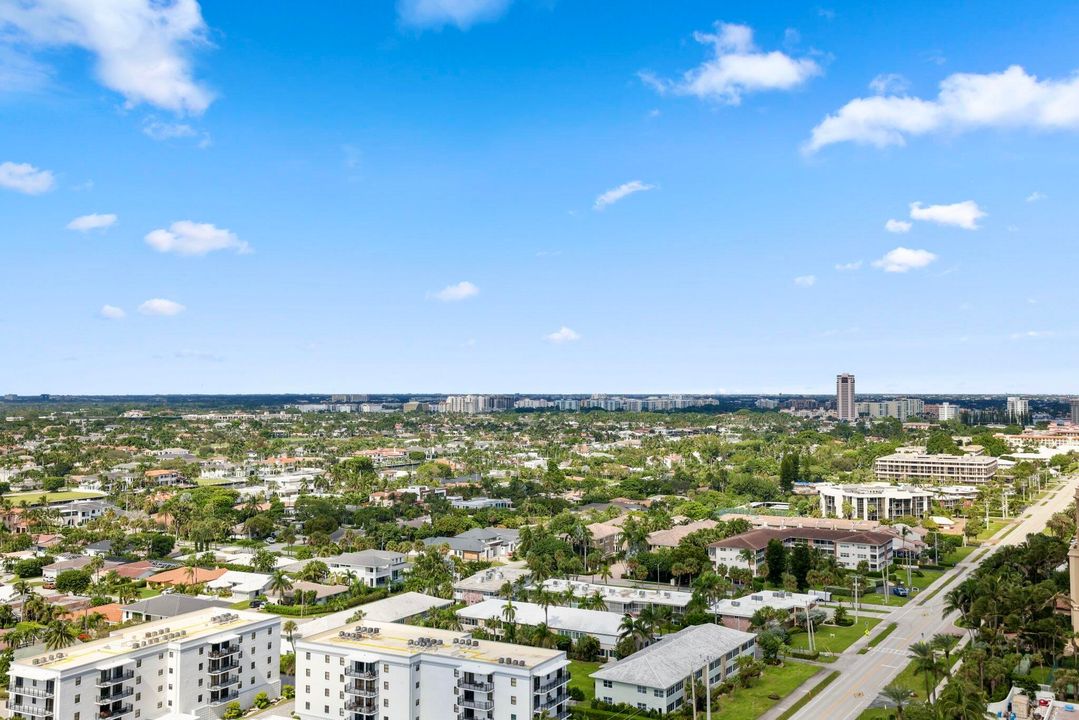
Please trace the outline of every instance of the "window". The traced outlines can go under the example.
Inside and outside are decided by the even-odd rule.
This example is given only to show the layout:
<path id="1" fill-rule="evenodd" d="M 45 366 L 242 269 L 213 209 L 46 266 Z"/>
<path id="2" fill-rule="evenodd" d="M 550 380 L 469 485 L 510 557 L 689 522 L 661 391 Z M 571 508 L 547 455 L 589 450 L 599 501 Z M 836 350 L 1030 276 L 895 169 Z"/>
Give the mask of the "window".
<path id="1" fill-rule="evenodd" d="M 81 685 L 81 675 L 80 677 L 76 677 L 75 681 L 75 685 L 77 686 Z"/>
<path id="2" fill-rule="evenodd" d="M 614 686 L 613 685 L 612 681 L 608 680 L 604 680 L 602 681 L 604 689 L 605 688 L 611 688 Z"/>
<path id="3" fill-rule="evenodd" d="M 74 715 L 74 720 L 80 720 L 80 712 L 75 712 Z"/>
<path id="4" fill-rule="evenodd" d="M 517 699 L 516 695 L 512 695 L 510 699 L 511 700 L 510 704 L 512 705 L 516 705 L 517 703 Z"/>
<path id="5" fill-rule="evenodd" d="M 201 703 L 203 699 L 203 695 L 199 694 L 198 697 L 197 702 Z"/>
<path id="6" fill-rule="evenodd" d="M 510 679 L 510 683 L 511 687 L 516 687 L 517 683 L 517 679 L 514 677 Z"/>
<path id="7" fill-rule="evenodd" d="M 383 664 L 383 672 L 389 672 L 389 668 L 388 664 Z"/>
<path id="8" fill-rule="evenodd" d="M 76 704 L 80 703 L 81 699 L 81 695 L 77 694 L 76 694 L 74 698 L 74 703 Z"/>
<path id="9" fill-rule="evenodd" d="M 328 681 L 330 678 L 330 674 L 329 672 L 325 672 L 324 675 L 324 680 Z"/>
<path id="10" fill-rule="evenodd" d="M 637 684 L 636 689 L 639 694 L 643 694 L 647 693 L 647 688 L 643 686 L 638 685 Z"/>
<path id="11" fill-rule="evenodd" d="M 306 658 L 304 659 L 309 660 L 311 659 L 311 654 L 310 652 L 306 652 L 305 654 Z"/>

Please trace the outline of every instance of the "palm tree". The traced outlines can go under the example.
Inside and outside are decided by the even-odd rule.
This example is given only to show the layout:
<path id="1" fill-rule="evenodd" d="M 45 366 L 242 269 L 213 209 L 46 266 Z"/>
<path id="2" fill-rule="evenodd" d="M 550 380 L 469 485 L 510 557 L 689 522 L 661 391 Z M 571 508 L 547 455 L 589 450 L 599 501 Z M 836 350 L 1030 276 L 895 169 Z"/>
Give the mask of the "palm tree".
<path id="1" fill-rule="evenodd" d="M 600 576 L 606 586 L 608 581 L 613 577 L 611 563 L 605 559 L 603 563 L 600 568 Z"/>
<path id="2" fill-rule="evenodd" d="M 74 644 L 77 640 L 77 634 L 74 628 L 68 623 L 62 620 L 54 620 L 47 625 L 43 634 L 46 650 L 52 651 L 64 648 Z"/>
<path id="3" fill-rule="evenodd" d="M 586 609 L 603 611 L 607 609 L 606 601 L 598 591 L 587 596 L 581 600 L 579 607 Z"/>
<path id="4" fill-rule="evenodd" d="M 296 652 L 295 647 L 295 636 L 294 634 L 298 627 L 297 623 L 291 619 L 284 622 L 281 629 L 286 633 L 287 640 L 291 644 L 293 656 Z"/>
<path id="5" fill-rule="evenodd" d="M 960 640 L 958 636 L 946 633 L 935 634 L 931 641 L 934 648 L 943 652 L 945 660 L 945 671 L 950 677 L 952 666 L 950 659 L 951 655 L 956 648 Z"/>
<path id="6" fill-rule="evenodd" d="M 635 650 L 639 650 L 652 639 L 646 625 L 635 619 L 627 612 L 623 618 L 619 628 L 620 635 L 620 639 L 630 639 L 633 643 Z"/>
<path id="7" fill-rule="evenodd" d="M 531 635 L 531 641 L 534 646 L 544 648 L 554 648 L 556 644 L 557 638 L 556 634 L 544 623 L 536 626 Z"/>
<path id="8" fill-rule="evenodd" d="M 502 618 L 504 622 L 504 637 L 507 642 L 514 642 L 516 638 L 516 625 L 515 621 L 516 615 L 516 609 L 513 604 L 512 599 L 508 599 L 502 608 Z"/>
<path id="9" fill-rule="evenodd" d="M 268 587 L 271 593 L 279 597 L 293 588 L 293 584 L 290 578 L 282 570 L 277 570 L 271 576 Z"/>
<path id="10" fill-rule="evenodd" d="M 939 664 L 934 648 L 930 643 L 922 641 L 911 644 L 909 649 L 913 657 L 917 673 L 923 673 L 925 677 L 926 694 L 925 698 L 927 702 L 932 702 L 932 690 L 935 685 Z"/>
<path id="11" fill-rule="evenodd" d="M 886 699 L 895 705 L 897 720 L 903 720 L 904 716 L 904 709 L 907 703 L 913 694 L 909 689 L 897 684 L 893 683 L 884 687 L 881 693 Z"/>
<path id="12" fill-rule="evenodd" d="M 936 704 L 942 716 L 951 720 L 982 720 L 986 714 L 986 696 L 981 689 L 966 681 L 958 678 L 949 681 Z"/>

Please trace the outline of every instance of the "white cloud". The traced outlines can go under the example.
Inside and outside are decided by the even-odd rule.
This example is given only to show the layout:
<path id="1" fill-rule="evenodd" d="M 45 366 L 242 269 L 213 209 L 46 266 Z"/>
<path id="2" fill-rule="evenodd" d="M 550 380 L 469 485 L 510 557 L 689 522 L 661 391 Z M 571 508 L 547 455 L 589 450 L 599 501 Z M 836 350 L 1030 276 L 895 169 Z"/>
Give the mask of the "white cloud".
<path id="1" fill-rule="evenodd" d="M 221 250 L 233 250 L 241 254 L 252 252 L 248 243 L 242 241 L 232 232 L 209 223 L 199 223 L 185 220 L 174 222 L 169 229 L 156 229 L 145 235 L 145 242 L 160 252 L 170 252 L 190 256 L 198 256 Z"/>
<path id="2" fill-rule="evenodd" d="M 861 260 L 838 264 L 834 266 L 837 271 L 845 272 L 848 271 L 855 271 L 861 268 L 863 264 Z"/>
<path id="3" fill-rule="evenodd" d="M 117 221 L 117 215 L 113 214 L 101 214 L 94 213 L 77 217 L 67 224 L 66 228 L 72 230 L 84 232 L 99 229 L 105 229 L 114 225 Z"/>
<path id="4" fill-rule="evenodd" d="M 793 281 L 796 286 L 806 288 L 813 287 L 816 283 L 817 278 L 813 275 L 805 275 L 801 276 L 795 277 Z"/>
<path id="5" fill-rule="evenodd" d="M 684 73 L 681 79 L 673 81 L 659 78 L 648 72 L 639 74 L 642 80 L 662 94 L 668 92 L 738 105 L 745 93 L 773 90 L 791 90 L 805 83 L 812 77 L 821 73 L 821 68 L 814 61 L 805 58 L 797 59 L 779 51 L 763 52 L 753 44 L 753 30 L 747 25 L 716 23 L 714 33 L 695 32 L 694 37 L 699 43 L 712 46 L 715 57 Z"/>
<path id="6" fill-rule="evenodd" d="M 1039 201 L 1045 199 L 1047 196 L 1041 192 L 1035 191 L 1026 197 L 1026 202 L 1030 203 Z"/>
<path id="7" fill-rule="evenodd" d="M 146 315 L 159 316 L 175 316 L 185 311 L 186 307 L 179 303 L 171 300 L 159 298 L 154 298 L 146 301 L 139 306 L 139 312 Z"/>
<path id="8" fill-rule="evenodd" d="M 900 234 L 909 232 L 912 227 L 912 223 L 905 221 L 894 219 L 889 219 L 885 224 L 885 228 L 888 232 Z"/>
<path id="9" fill-rule="evenodd" d="M 0 166 L 0 187 L 5 188 L 32 195 L 44 193 L 54 188 L 55 182 L 52 172 L 47 170 L 41 170 L 28 163 L 2 162 Z"/>
<path id="10" fill-rule="evenodd" d="M 1057 334 L 1053 331 L 1049 331 L 1029 330 L 1029 331 L 1013 333 L 1009 336 L 1011 340 L 1034 339 L 1042 339 L 1052 337 Z"/>
<path id="11" fill-rule="evenodd" d="M 869 88 L 877 95 L 884 95 L 905 94 L 909 87 L 909 82 L 903 75 L 895 73 L 887 73 L 876 76 L 869 84 Z"/>
<path id="12" fill-rule="evenodd" d="M 478 287 L 469 281 L 463 281 L 448 286 L 433 294 L 434 299 L 444 302 L 452 302 L 461 301 L 478 295 L 480 291 Z"/>
<path id="13" fill-rule="evenodd" d="M 157 120 L 153 118 L 148 118 L 144 120 L 142 127 L 142 132 L 152 139 L 161 141 L 180 138 L 195 137 L 198 133 L 191 125 L 184 123 L 166 122 Z"/>
<path id="14" fill-rule="evenodd" d="M 886 253 L 882 258 L 873 262 L 873 266 L 892 273 L 903 273 L 911 270 L 925 267 L 937 259 L 936 255 L 926 250 L 920 249 L 910 249 L 903 247 L 898 247 Z"/>
<path id="15" fill-rule="evenodd" d="M 968 200 L 962 202 L 945 205 L 933 205 L 925 206 L 920 202 L 914 202 L 910 204 L 910 217 L 915 220 L 927 221 L 942 225 L 953 226 L 969 230 L 974 230 L 978 229 L 977 221 L 987 215 L 974 201 Z"/>
<path id="16" fill-rule="evenodd" d="M 562 344 L 579 340 L 581 337 L 577 332 L 566 326 L 562 326 L 559 330 L 545 336 L 546 341 L 556 344 Z"/>
<path id="17" fill-rule="evenodd" d="M 638 180 L 634 180 L 623 184 L 615 188 L 608 190 L 597 197 L 594 203 L 594 210 L 602 210 L 608 206 L 613 204 L 630 195 L 638 192 L 647 191 L 655 188 L 656 186 L 644 183 Z"/>
<path id="18" fill-rule="evenodd" d="M 105 303 L 100 310 L 100 315 L 104 318 L 112 320 L 118 320 L 126 317 L 126 313 L 122 308 Z"/>
<path id="19" fill-rule="evenodd" d="M 437 28 L 452 24 L 463 31 L 474 24 L 498 19 L 505 12 L 511 0 L 398 0 L 397 7 L 399 19 L 406 25 L 424 28 Z"/>
<path id="20" fill-rule="evenodd" d="M 1010 128 L 1023 127 L 1044 130 L 1079 130 L 1079 74 L 1060 80 L 1040 80 L 1019 66 L 1012 66 L 1002 72 L 989 74 L 958 73 L 944 78 L 936 99 L 926 100 L 899 93 L 852 100 L 815 127 L 804 149 L 811 153 L 833 143 L 851 142 L 876 146 L 904 145 L 908 137 L 943 132 L 954 134 L 982 128 Z"/>
<path id="21" fill-rule="evenodd" d="M 202 113 L 214 99 L 212 93 L 193 78 L 190 57 L 193 48 L 206 45 L 206 26 L 197 0 L 24 0 L 0 4 L 0 36 L 8 43 L 26 51 L 47 47 L 76 47 L 86 50 L 96 58 L 95 73 L 103 85 L 123 95 L 129 107 L 145 103 L 175 112 Z"/>

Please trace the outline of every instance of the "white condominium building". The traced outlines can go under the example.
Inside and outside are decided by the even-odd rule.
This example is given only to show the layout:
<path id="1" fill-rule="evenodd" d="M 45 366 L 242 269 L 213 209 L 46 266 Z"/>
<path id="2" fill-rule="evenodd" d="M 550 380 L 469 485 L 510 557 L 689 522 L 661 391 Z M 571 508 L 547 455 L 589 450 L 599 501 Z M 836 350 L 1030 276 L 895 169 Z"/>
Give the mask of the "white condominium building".
<path id="1" fill-rule="evenodd" d="M 855 378 L 854 374 L 845 373 L 837 375 L 836 383 L 837 405 L 836 405 L 838 417 L 840 421 L 853 421 L 857 420 L 857 412 L 855 404 Z"/>
<path id="2" fill-rule="evenodd" d="M 595 684 L 595 697 L 607 703 L 620 704 L 664 714 L 674 712 L 692 698 L 692 691 L 685 681 L 692 676 L 696 681 L 713 685 L 737 673 L 737 658 L 742 655 L 755 656 L 757 648 L 756 635 L 713 624 L 703 624 L 685 628 L 623 659 L 605 666 L 590 675 Z M 722 711 L 716 709 L 717 716 L 722 716 Z"/>
<path id="3" fill-rule="evenodd" d="M 559 720 L 568 716 L 569 663 L 564 652 L 474 639 L 465 633 L 392 623 L 363 621 L 320 633 L 297 641 L 296 713 L 301 720 L 529 720 L 542 716 Z"/>
<path id="4" fill-rule="evenodd" d="M 822 516 L 866 520 L 884 520 L 907 516 L 922 518 L 930 513 L 934 493 L 916 487 L 895 485 L 881 482 L 861 484 L 839 484 L 821 483 L 817 485 Z"/>
<path id="5" fill-rule="evenodd" d="M 280 696 L 280 617 L 249 612 L 206 609 L 168 619 L 133 626 L 106 638 L 19 660 L 9 666 L 8 707 L 13 717 L 34 720 L 150 720 L 163 717 L 220 718 L 230 701 L 249 708 L 257 694 L 264 691 L 270 698 Z"/>
<path id="6" fill-rule="evenodd" d="M 896 453 L 878 458 L 874 465 L 875 476 L 880 480 L 893 481 L 923 480 L 951 484 L 983 484 L 992 480 L 997 471 L 998 463 L 996 457 L 967 455 L 960 456 L 939 454 L 933 455 L 922 453 Z"/>
<path id="7" fill-rule="evenodd" d="M 1008 419 L 1014 421 L 1023 422 L 1028 418 L 1030 413 L 1029 408 L 1029 402 L 1026 398 L 1018 397 L 1008 397 L 1006 406 Z"/>
<path id="8" fill-rule="evenodd" d="M 890 417 L 905 421 L 910 417 L 921 415 L 925 410 L 925 405 L 923 400 L 912 398 L 902 398 L 898 399 L 855 403 L 856 415 L 861 416 L 867 416 L 873 418 Z"/>

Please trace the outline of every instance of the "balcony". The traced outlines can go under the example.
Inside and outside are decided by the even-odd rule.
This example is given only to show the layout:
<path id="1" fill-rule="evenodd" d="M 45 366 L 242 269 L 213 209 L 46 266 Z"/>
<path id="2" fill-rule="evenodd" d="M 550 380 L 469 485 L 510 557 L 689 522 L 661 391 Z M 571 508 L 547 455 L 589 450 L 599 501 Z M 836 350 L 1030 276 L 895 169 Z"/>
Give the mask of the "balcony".
<path id="1" fill-rule="evenodd" d="M 134 692 L 133 688 L 127 687 L 129 688 L 124 688 L 119 692 L 99 696 L 96 702 L 100 705 L 108 704 L 115 701 L 131 696 Z"/>
<path id="2" fill-rule="evenodd" d="M 233 675 L 229 676 L 219 677 L 209 682 L 209 687 L 214 688 L 223 688 L 231 686 L 238 683 L 240 679 L 238 675 Z"/>
<path id="3" fill-rule="evenodd" d="M 346 710 L 357 713 L 370 715 L 371 714 L 376 714 L 378 710 L 378 705 L 373 701 L 365 699 L 358 699 L 346 702 L 345 706 Z"/>
<path id="4" fill-rule="evenodd" d="M 493 683 L 489 682 L 485 682 L 465 681 L 463 680 L 458 683 L 459 688 L 466 691 L 489 693 L 493 692 L 494 688 Z"/>
<path id="5" fill-rule="evenodd" d="M 217 705 L 233 701 L 237 699 L 239 694 L 236 690 L 231 692 L 224 693 L 214 698 L 211 694 L 210 705 Z"/>
<path id="6" fill-rule="evenodd" d="M 214 659 L 228 657 L 241 651 L 238 645 L 231 645 L 215 650 L 211 650 L 208 654 L 209 658 Z"/>
<path id="7" fill-rule="evenodd" d="M 54 691 L 50 689 L 45 689 L 24 685 L 13 685 L 8 688 L 9 695 L 16 694 L 39 698 L 50 698 L 54 696 Z"/>
<path id="8" fill-rule="evenodd" d="M 378 692 L 377 685 L 371 682 L 366 683 L 350 683 L 345 686 L 344 691 L 347 695 L 353 695 L 366 698 L 371 698 L 377 696 Z"/>
<path id="9" fill-rule="evenodd" d="M 558 693 L 558 694 L 545 700 L 541 699 L 537 709 L 543 710 L 544 709 L 549 709 L 567 701 L 569 697 L 568 693 Z"/>
<path id="10" fill-rule="evenodd" d="M 99 676 L 97 683 L 97 687 L 108 687 L 120 683 L 128 681 L 134 678 L 134 673 L 131 669 L 118 674 L 109 675 L 103 676 Z"/>
<path id="11" fill-rule="evenodd" d="M 477 710 L 489 711 L 493 709 L 493 702 L 485 700 L 471 699 L 459 699 L 458 704 L 462 707 Z"/>
<path id="12" fill-rule="evenodd" d="M 370 710 L 354 711 L 351 717 L 354 720 L 369 720 L 378 717 L 378 708 L 373 706 Z"/>
<path id="13" fill-rule="evenodd" d="M 238 660 L 232 660 L 216 666 L 210 667 L 208 671 L 211 675 L 224 673 L 237 668 L 241 665 Z"/>
<path id="14" fill-rule="evenodd" d="M 105 708 L 99 711 L 99 717 L 103 719 L 117 718 L 130 713 L 134 709 L 132 705 L 128 704 L 113 708 Z"/>
<path id="15" fill-rule="evenodd" d="M 535 691 L 539 693 L 545 693 L 562 686 L 568 683 L 569 677 L 568 675 L 564 675 L 539 686 Z"/>
<path id="16" fill-rule="evenodd" d="M 364 670 L 350 666 L 346 669 L 344 674 L 348 677 L 366 680 L 372 680 L 377 677 L 377 673 L 373 671 Z"/>
<path id="17" fill-rule="evenodd" d="M 9 703 L 8 708 L 12 713 L 24 716 L 37 717 L 53 717 L 53 708 L 45 705 L 24 705 Z"/>

